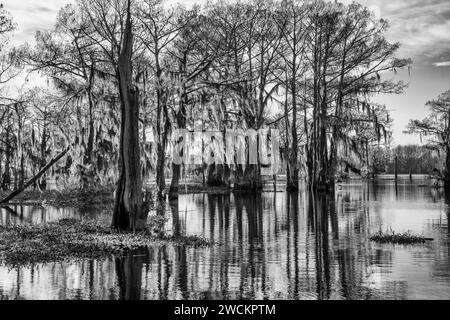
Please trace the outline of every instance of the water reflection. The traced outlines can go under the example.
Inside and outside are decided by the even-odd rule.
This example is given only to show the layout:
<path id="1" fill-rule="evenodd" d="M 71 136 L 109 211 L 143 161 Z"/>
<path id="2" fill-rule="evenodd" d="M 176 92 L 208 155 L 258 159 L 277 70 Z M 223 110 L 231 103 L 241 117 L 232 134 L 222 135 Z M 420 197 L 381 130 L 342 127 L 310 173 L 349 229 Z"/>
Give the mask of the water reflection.
<path id="1" fill-rule="evenodd" d="M 450 235 L 450 224 L 448 223 L 449 219 L 450 211 L 450 189 L 446 189 L 442 192 L 444 192 L 444 201 L 446 209 L 446 219 L 445 219 L 447 223 L 447 233 L 449 233 Z M 443 224 L 441 220 L 438 225 L 442 225 Z"/>
<path id="2" fill-rule="evenodd" d="M 184 195 L 169 203 L 164 213 L 168 219 L 165 230 L 176 234 L 196 234 L 221 242 L 220 246 L 201 248 L 163 246 L 132 251 L 124 256 L 98 260 L 48 264 L 10 270 L 0 266 L 0 298 L 103 299 L 381 299 L 450 298 L 450 259 L 448 238 L 449 230 L 450 193 L 440 190 L 421 187 L 418 183 L 399 180 L 396 185 L 392 180 L 369 183 L 358 182 L 345 184 L 334 195 L 314 194 L 303 191 L 298 193 L 266 192 L 252 195 L 244 194 L 215 195 L 211 194 Z M 374 244 L 367 239 L 371 233 L 390 228 L 397 231 L 410 230 L 434 238 L 433 242 L 419 247 L 408 247 Z M 14 216 L 21 217 L 20 208 L 13 208 L 16 214 L 2 209 L 2 224 Z M 24 219 L 32 215 L 23 214 Z"/>
<path id="3" fill-rule="evenodd" d="M 111 209 L 107 208 L 100 210 L 97 208 L 84 208 L 62 207 L 57 207 L 45 205 L 9 205 L 9 206 L 0 206 L 0 225 L 4 226 L 8 226 L 22 224 L 38 224 L 52 222 L 64 218 L 73 218 L 75 219 L 86 218 L 90 219 L 108 215 L 111 211 Z"/>

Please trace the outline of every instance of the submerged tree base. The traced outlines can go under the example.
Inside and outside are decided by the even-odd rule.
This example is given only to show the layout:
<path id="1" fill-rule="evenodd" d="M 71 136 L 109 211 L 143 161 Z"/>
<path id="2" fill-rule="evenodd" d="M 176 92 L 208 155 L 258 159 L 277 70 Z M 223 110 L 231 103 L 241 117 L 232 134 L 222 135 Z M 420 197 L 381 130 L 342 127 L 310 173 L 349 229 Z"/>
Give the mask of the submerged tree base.
<path id="1" fill-rule="evenodd" d="M 166 245 L 208 246 L 214 244 L 206 239 L 195 236 L 171 236 L 157 231 L 158 221 L 151 221 L 146 232 L 136 233 L 127 232 L 123 233 L 115 232 L 104 223 L 96 221 L 81 221 L 73 219 L 63 219 L 57 222 L 47 224 L 0 227 L 0 262 L 10 266 L 80 259 L 104 258 L 113 254 L 118 256 L 129 250 L 153 246 Z"/>
<path id="2" fill-rule="evenodd" d="M 426 238 L 422 236 L 412 234 L 410 231 L 402 233 L 395 233 L 393 230 L 389 233 L 384 233 L 381 231 L 371 236 L 369 240 L 380 243 L 405 244 L 422 244 L 428 241 L 434 240 L 431 238 Z"/>

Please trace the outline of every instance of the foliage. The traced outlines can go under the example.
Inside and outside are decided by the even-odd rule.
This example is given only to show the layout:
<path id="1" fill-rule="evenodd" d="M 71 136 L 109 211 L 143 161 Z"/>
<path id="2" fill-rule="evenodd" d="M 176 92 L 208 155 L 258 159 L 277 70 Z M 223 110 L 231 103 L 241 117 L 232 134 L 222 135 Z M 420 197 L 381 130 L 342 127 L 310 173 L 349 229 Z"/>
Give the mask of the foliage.
<path id="1" fill-rule="evenodd" d="M 387 171 L 387 166 L 391 157 L 390 158 L 390 153 L 388 149 L 379 146 L 371 150 L 371 158 L 369 168 L 370 174 L 374 177 Z"/>
<path id="2" fill-rule="evenodd" d="M 379 232 L 371 236 L 370 240 L 375 242 L 382 243 L 402 244 L 406 245 L 411 244 L 422 244 L 428 241 L 433 239 L 418 235 L 415 235 L 409 231 L 401 233 L 395 233 L 392 229 L 389 233 L 384 233 L 380 230 Z"/>
<path id="3" fill-rule="evenodd" d="M 395 165 L 394 160 L 397 156 L 397 174 L 409 174 L 410 172 L 413 174 L 431 174 L 433 169 L 441 170 L 443 164 L 445 160 L 442 153 L 435 149 L 431 149 L 427 146 L 415 145 L 399 145 L 392 149 L 387 166 L 387 173 L 393 174 L 395 170 L 394 167 Z"/>
<path id="4" fill-rule="evenodd" d="M 436 100 L 427 101 L 426 105 L 430 110 L 430 114 L 422 120 L 410 120 L 406 133 L 419 134 L 421 138 L 426 138 L 427 145 L 431 148 L 437 148 L 443 150 L 450 147 L 450 89 L 438 96 Z"/>
<path id="5" fill-rule="evenodd" d="M 450 89 L 438 96 L 436 100 L 427 101 L 426 105 L 430 110 L 430 114 L 422 120 L 410 120 L 406 132 L 412 134 L 419 134 L 421 139 L 426 138 L 427 147 L 432 150 L 436 150 L 438 152 L 443 152 L 445 155 L 445 164 L 444 169 L 440 172 L 446 184 L 450 183 Z"/>
<path id="6" fill-rule="evenodd" d="M 0 227 L 0 259 L 2 263 L 11 266 L 78 259 L 104 258 L 113 255 L 121 255 L 130 250 L 145 247 L 159 245 L 163 246 L 169 244 L 195 246 L 208 246 L 212 244 L 210 241 L 196 236 L 182 236 L 176 237 L 163 234 L 143 233 L 116 233 L 103 222 L 86 220 L 78 221 L 74 219 L 63 219 L 57 222 L 38 225 L 27 225 Z"/>
<path id="7" fill-rule="evenodd" d="M 378 93 L 401 93 L 406 85 L 383 77 L 383 72 L 397 72 L 398 68 L 410 67 L 410 60 L 397 58 L 399 43 L 389 43 L 385 37 L 388 26 L 387 20 L 377 19 L 369 9 L 357 3 L 347 5 L 337 2 L 268 1 L 253 0 L 248 2 L 210 1 L 202 8 L 195 6 L 190 10 L 180 6 L 169 7 L 159 0 L 135 0 L 131 8 L 133 41 L 132 64 L 133 84 L 136 88 L 140 107 L 138 128 L 141 169 L 144 180 L 155 174 L 159 193 L 162 197 L 172 144 L 172 133 L 174 128 L 226 130 L 272 128 L 280 129 L 284 142 L 283 150 L 296 176 L 301 163 L 309 182 L 314 185 L 331 183 L 339 165 L 351 163 L 354 168 L 368 167 L 371 161 L 370 154 L 382 140 L 389 143 L 391 119 L 387 108 L 372 101 L 371 96 Z M 0 179 L 5 190 L 16 187 L 35 174 L 50 158 L 69 145 L 70 150 L 64 161 L 57 164 L 34 188 L 46 189 L 46 181 L 52 181 L 60 188 L 88 189 L 98 185 L 111 185 L 119 179 L 118 171 L 121 117 L 118 66 L 119 52 L 123 42 L 126 13 L 125 0 L 82 0 L 61 8 L 53 29 L 36 33 L 36 46 L 24 45 L 14 51 L 24 69 L 48 81 L 46 88 L 28 88 L 0 107 Z M 234 159 L 226 159 L 224 175 L 232 172 L 238 178 L 260 179 L 260 158 L 255 171 L 248 165 L 238 170 Z M 0 33 L 7 35 L 14 27 L 9 17 L 2 9 L 1 18 Z"/>

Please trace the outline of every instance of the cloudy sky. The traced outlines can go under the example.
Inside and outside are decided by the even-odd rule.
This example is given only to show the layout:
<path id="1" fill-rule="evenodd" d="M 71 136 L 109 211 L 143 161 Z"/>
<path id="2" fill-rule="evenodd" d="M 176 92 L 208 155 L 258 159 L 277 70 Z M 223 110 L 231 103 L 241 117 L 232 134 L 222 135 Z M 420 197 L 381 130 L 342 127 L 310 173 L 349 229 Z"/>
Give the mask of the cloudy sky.
<path id="1" fill-rule="evenodd" d="M 410 118 L 421 118 L 425 116 L 427 111 L 424 105 L 426 101 L 432 99 L 444 91 L 450 89 L 450 0 L 358 0 L 369 7 L 382 17 L 390 21 L 391 27 L 387 36 L 390 41 L 399 41 L 402 45 L 398 56 L 411 58 L 413 62 L 413 69 L 410 76 L 407 72 L 400 72 L 395 78 L 407 81 L 410 85 L 405 94 L 398 96 L 387 95 L 375 98 L 380 102 L 385 103 L 392 112 L 394 120 L 394 142 L 398 144 L 413 143 L 419 143 L 418 137 L 404 134 L 402 132 Z M 33 41 L 36 30 L 51 28 L 55 20 L 59 8 L 75 0 L 3 0 L 4 7 L 11 13 L 18 26 L 18 30 L 14 35 L 13 44 Z M 205 0 L 189 0 L 182 2 L 188 5 L 194 3 L 205 3 Z"/>

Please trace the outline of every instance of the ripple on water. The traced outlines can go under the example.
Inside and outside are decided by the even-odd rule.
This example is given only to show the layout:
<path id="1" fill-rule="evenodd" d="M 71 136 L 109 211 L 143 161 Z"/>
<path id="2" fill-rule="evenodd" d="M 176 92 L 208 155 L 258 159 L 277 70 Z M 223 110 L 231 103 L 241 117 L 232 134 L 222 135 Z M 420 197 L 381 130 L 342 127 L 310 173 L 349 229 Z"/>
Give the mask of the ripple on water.
<path id="1" fill-rule="evenodd" d="M 242 298 L 305 299 L 450 299 L 450 273 L 448 216 L 450 200 L 444 192 L 418 187 L 423 181 L 412 182 L 401 182 L 396 186 L 390 181 L 380 181 L 375 184 L 359 183 L 341 184 L 341 189 L 333 196 L 308 194 L 304 190 L 297 194 L 267 191 L 256 195 L 180 195 L 179 200 L 167 207 L 165 214 L 169 218 L 165 229 L 184 234 L 194 234 L 214 239 L 222 243 L 219 247 L 198 248 L 182 247 L 158 247 L 145 249 L 121 258 L 111 257 L 106 259 L 47 264 L 10 269 L 0 265 L 0 298 L 51 299 L 234 299 Z M 0 224 L 43 223 L 64 218 L 94 217 L 108 214 L 75 209 L 32 206 L 15 206 L 0 209 Z M 410 231 L 434 238 L 432 242 L 418 246 L 382 245 L 370 242 L 368 236 L 380 230 Z M 277 186 L 277 191 L 283 190 L 283 186 Z"/>

